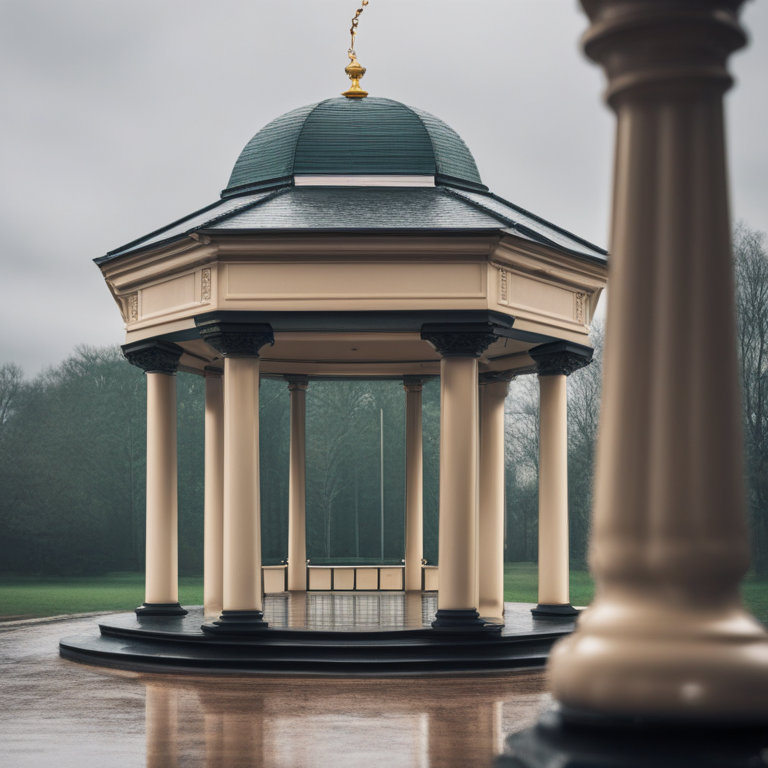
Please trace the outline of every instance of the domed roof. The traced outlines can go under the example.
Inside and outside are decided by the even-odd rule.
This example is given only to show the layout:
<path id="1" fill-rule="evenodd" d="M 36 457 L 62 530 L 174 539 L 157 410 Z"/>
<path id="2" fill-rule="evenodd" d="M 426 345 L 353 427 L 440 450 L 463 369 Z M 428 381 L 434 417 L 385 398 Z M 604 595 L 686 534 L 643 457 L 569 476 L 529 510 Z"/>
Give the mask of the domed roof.
<path id="1" fill-rule="evenodd" d="M 377 175 L 434 177 L 435 183 L 476 190 L 485 190 L 471 152 L 458 134 L 444 122 L 426 112 L 389 99 L 371 97 L 360 99 L 338 97 L 300 108 L 287 113 L 268 124 L 249 141 L 237 161 L 222 197 L 230 197 L 268 188 L 290 184 L 296 175 L 334 176 Z"/>

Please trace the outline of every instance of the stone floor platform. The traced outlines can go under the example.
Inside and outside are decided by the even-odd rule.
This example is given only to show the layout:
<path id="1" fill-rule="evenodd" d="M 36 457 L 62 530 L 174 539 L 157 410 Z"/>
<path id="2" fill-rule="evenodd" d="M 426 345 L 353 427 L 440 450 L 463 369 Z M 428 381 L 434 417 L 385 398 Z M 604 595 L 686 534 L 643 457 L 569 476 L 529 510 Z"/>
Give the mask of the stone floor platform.
<path id="1" fill-rule="evenodd" d="M 531 616 L 532 604 L 512 603 L 505 604 L 505 623 L 500 632 L 452 633 L 434 631 L 431 626 L 437 606 L 435 593 L 408 595 L 401 593 L 288 593 L 266 596 L 264 610 L 269 629 L 255 636 L 222 638 L 203 633 L 201 626 L 206 620 L 201 607 L 190 608 L 187 617 L 137 617 L 134 613 L 113 615 L 99 623 L 100 634 L 69 637 L 60 640 L 60 656 L 74 661 L 127 670 L 187 673 L 276 675 L 280 676 L 383 677 L 493 673 L 543 665 L 554 642 L 573 631 L 576 622 L 572 618 L 542 619 Z"/>

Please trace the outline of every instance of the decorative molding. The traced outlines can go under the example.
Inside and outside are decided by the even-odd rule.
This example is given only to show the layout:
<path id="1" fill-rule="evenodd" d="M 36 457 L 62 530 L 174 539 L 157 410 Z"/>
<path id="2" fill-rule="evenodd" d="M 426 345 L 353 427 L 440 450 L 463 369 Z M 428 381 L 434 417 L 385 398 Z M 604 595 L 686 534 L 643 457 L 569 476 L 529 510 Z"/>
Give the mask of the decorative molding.
<path id="1" fill-rule="evenodd" d="M 132 293 L 127 298 L 127 304 L 128 308 L 127 317 L 127 322 L 129 325 L 138 321 L 138 293 Z"/>
<path id="2" fill-rule="evenodd" d="M 565 341 L 559 341 L 532 348 L 529 352 L 530 357 L 536 362 L 538 375 L 542 376 L 563 375 L 567 376 L 592 362 L 593 348 Z"/>
<path id="3" fill-rule="evenodd" d="M 505 305 L 509 305 L 509 282 L 510 274 L 508 270 L 504 269 L 499 269 L 499 303 Z"/>
<path id="4" fill-rule="evenodd" d="M 178 369 L 180 359 L 183 353 L 183 349 L 175 344 L 158 339 L 151 339 L 122 346 L 123 353 L 128 362 L 143 369 L 147 373 L 159 373 L 169 375 L 174 375 Z"/>
<path id="5" fill-rule="evenodd" d="M 493 326 L 480 326 L 477 330 L 468 326 L 459 326 L 454 330 L 447 326 L 432 328 L 425 324 L 421 333 L 421 338 L 426 341 L 443 357 L 463 356 L 468 357 L 480 357 L 485 350 L 498 339 L 498 335 L 494 332 Z"/>
<path id="6" fill-rule="evenodd" d="M 583 292 L 577 292 L 574 294 L 575 300 L 574 313 L 574 317 L 577 322 L 584 324 L 585 322 L 585 306 L 587 295 Z"/>
<path id="7" fill-rule="evenodd" d="M 201 303 L 209 303 L 211 300 L 211 268 L 202 270 L 201 276 Z"/>
<path id="8" fill-rule="evenodd" d="M 259 357 L 259 350 L 267 344 L 274 345 L 274 335 L 271 325 L 264 323 L 254 323 L 242 322 L 213 318 L 208 319 L 199 317 L 195 319 L 201 338 L 225 357 Z"/>

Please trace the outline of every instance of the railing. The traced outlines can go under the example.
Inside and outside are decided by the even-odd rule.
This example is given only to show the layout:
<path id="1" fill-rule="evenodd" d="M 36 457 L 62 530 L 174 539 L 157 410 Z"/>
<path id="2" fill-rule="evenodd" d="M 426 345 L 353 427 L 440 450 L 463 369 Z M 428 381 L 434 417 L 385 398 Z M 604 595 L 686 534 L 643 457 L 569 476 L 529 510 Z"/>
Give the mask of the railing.
<path id="1" fill-rule="evenodd" d="M 404 566 L 383 565 L 349 566 L 308 565 L 308 591 L 402 591 L 404 587 Z M 287 565 L 282 565 L 262 567 L 264 593 L 278 593 L 287 591 Z M 422 591 L 436 591 L 438 587 L 438 566 L 422 565 Z"/>

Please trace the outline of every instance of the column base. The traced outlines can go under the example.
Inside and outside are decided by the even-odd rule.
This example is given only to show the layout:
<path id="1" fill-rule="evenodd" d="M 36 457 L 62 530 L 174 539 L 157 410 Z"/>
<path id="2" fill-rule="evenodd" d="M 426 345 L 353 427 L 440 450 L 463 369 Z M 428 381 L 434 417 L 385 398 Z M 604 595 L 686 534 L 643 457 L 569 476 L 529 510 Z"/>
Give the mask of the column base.
<path id="1" fill-rule="evenodd" d="M 489 623 L 479 617 L 478 611 L 474 609 L 438 609 L 436 613 L 435 619 L 432 623 L 432 629 L 440 631 L 445 631 L 462 632 L 471 631 L 492 632 L 494 631 L 501 632 L 502 625 Z"/>
<path id="2" fill-rule="evenodd" d="M 532 615 L 537 618 L 566 618 L 571 619 L 579 615 L 580 611 L 569 604 L 538 604 L 535 609 L 531 609 Z"/>
<path id="3" fill-rule="evenodd" d="M 180 606 L 178 602 L 176 603 L 145 603 L 135 609 L 136 615 L 140 617 L 145 616 L 182 616 L 187 615 L 188 611 Z"/>
<path id="4" fill-rule="evenodd" d="M 765 728 L 747 725 L 714 725 L 704 722 L 653 722 L 597 718 L 592 722 L 574 721 L 557 707 L 541 715 L 536 726 L 508 737 L 504 753 L 495 763 L 495 768 L 550 768 L 554 766 L 600 766 L 604 768 L 748 768 L 766 764 L 766 745 Z"/>
<path id="5" fill-rule="evenodd" d="M 228 634 L 237 635 L 260 633 L 268 629 L 268 622 L 264 620 L 263 612 L 258 610 L 224 610 L 216 621 L 202 625 L 203 632 L 209 634 L 224 635 Z"/>

